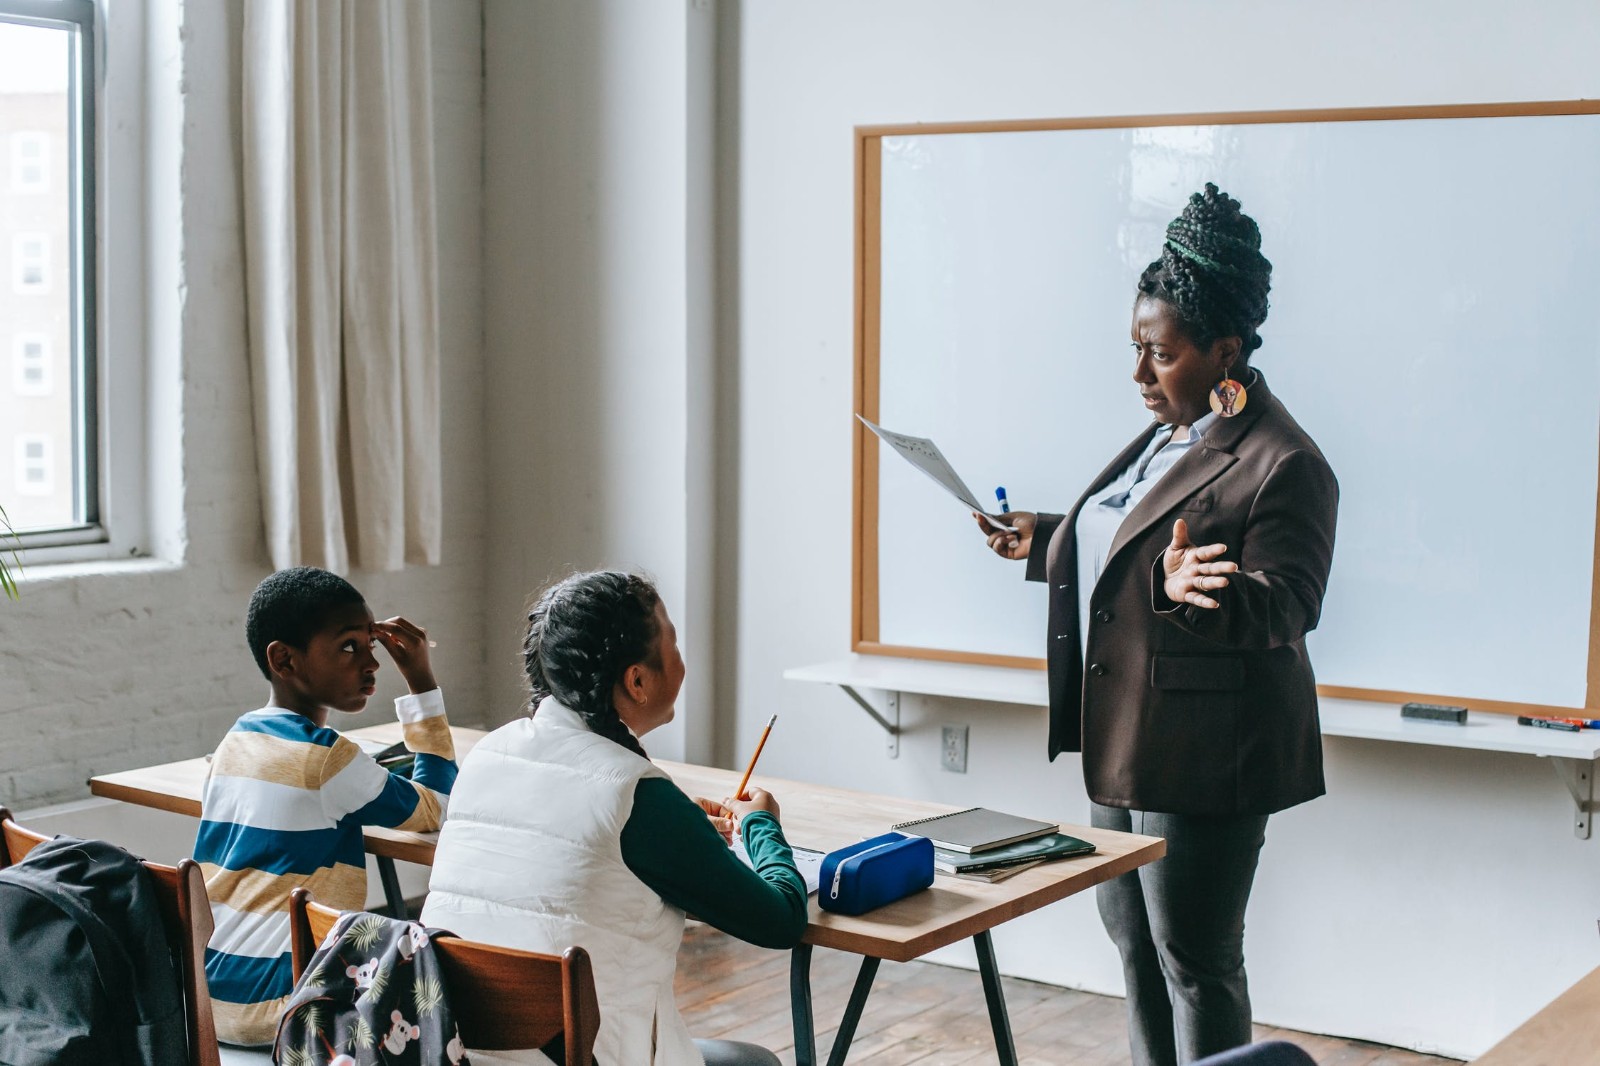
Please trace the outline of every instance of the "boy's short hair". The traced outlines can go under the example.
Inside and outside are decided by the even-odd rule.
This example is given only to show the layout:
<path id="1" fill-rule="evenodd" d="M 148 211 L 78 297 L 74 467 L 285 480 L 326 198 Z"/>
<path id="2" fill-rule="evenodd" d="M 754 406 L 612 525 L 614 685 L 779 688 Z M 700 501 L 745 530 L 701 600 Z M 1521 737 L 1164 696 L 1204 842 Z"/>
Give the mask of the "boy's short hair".
<path id="1" fill-rule="evenodd" d="M 326 625 L 329 614 L 336 608 L 364 602 L 364 597 L 344 578 L 317 567 L 296 567 L 277 571 L 263 580 L 254 590 L 247 609 L 246 626 L 247 642 L 261 672 L 270 681 L 272 676 L 266 654 L 267 646 L 275 640 L 297 648 L 304 649 L 312 636 Z"/>

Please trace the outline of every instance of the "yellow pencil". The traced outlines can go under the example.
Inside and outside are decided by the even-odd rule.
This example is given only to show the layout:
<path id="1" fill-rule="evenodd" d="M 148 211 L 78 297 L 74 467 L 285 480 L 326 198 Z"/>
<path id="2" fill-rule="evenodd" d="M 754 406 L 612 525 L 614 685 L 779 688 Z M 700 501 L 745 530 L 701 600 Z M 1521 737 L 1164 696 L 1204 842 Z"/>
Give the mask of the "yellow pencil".
<path id="1" fill-rule="evenodd" d="M 765 743 L 776 720 L 776 714 L 774 714 L 767 724 L 764 730 L 736 791 L 734 797 L 741 800 L 748 799 L 745 794 L 745 790 Z"/>

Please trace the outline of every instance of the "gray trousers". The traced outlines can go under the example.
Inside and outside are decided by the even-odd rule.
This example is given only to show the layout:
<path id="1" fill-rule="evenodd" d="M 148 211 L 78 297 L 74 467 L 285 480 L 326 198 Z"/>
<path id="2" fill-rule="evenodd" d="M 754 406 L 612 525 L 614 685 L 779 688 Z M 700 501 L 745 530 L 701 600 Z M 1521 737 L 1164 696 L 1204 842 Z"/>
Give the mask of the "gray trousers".
<path id="1" fill-rule="evenodd" d="M 1092 826 L 1166 838 L 1165 857 L 1097 887 L 1097 901 L 1103 924 L 1121 954 L 1125 974 L 1131 1050 L 1135 1066 L 1178 1066 L 1252 1041 L 1251 1012 L 1243 954 L 1244 917 L 1268 817 L 1256 815 L 1212 817 L 1133 811 L 1090 803 Z"/>

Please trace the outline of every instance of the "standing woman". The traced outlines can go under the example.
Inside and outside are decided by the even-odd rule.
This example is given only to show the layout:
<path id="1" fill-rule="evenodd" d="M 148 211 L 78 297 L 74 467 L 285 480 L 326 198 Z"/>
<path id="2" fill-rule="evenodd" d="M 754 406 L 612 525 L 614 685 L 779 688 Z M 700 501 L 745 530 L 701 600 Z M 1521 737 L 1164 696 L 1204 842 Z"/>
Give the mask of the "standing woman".
<path id="1" fill-rule="evenodd" d="M 1115 457 L 1066 516 L 1010 512 L 1016 534 L 997 533 L 981 518 L 991 549 L 1006 558 L 1027 561 L 1027 579 L 1048 582 L 1049 755 L 1081 750 L 1093 826 L 1165 837 L 1166 857 L 1098 888 L 1099 910 L 1124 962 L 1133 1060 L 1141 1066 L 1172 1066 L 1251 1041 L 1251 1013 L 1243 956 L 1244 914 L 1269 815 L 1324 793 L 1315 683 L 1303 639 L 1318 621 L 1333 551 L 1338 489 L 1325 458 L 1249 363 L 1267 313 L 1271 265 L 1261 254 L 1259 229 L 1234 200 L 1208 182 L 1169 226 L 1160 258 L 1141 274 L 1132 313 L 1133 378 L 1155 420 Z"/>

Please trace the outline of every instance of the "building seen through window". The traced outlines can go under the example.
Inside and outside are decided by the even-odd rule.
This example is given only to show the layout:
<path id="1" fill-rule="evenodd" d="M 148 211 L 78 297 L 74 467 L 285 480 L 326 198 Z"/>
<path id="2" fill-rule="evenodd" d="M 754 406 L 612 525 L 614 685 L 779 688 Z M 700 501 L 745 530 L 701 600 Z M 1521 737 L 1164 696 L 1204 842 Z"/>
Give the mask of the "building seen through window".
<path id="1" fill-rule="evenodd" d="M 10 364 L 0 375 L 0 447 L 13 451 L 13 462 L 0 461 L 0 504 L 17 532 L 81 529 L 98 521 L 93 469 L 94 397 L 84 395 L 87 363 L 93 352 L 86 342 L 83 274 L 90 268 L 84 259 L 83 200 L 87 188 L 84 145 L 94 144 L 83 122 L 82 89 L 87 85 L 81 33 L 71 25 L 54 26 L 6 21 L 7 4 L 0 0 L 0 254 L 6 260 L 0 270 L 0 358 Z"/>

